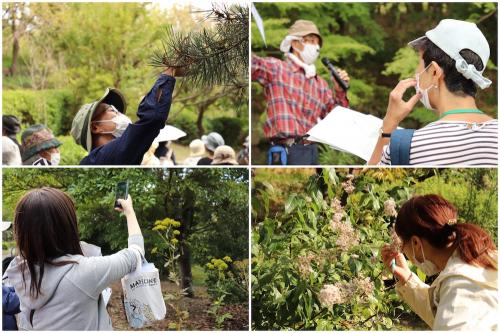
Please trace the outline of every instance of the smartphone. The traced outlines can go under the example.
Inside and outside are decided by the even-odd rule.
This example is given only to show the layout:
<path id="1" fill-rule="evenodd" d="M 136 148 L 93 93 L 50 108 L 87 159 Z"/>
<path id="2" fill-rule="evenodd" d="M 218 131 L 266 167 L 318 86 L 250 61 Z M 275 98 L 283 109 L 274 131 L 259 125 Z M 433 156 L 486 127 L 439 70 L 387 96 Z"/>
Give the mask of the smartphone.
<path id="1" fill-rule="evenodd" d="M 122 206 L 118 203 L 118 199 L 127 199 L 128 195 L 129 186 L 129 182 L 128 180 L 126 181 L 122 181 L 118 183 L 117 182 L 116 190 L 115 195 L 116 193 L 115 203 L 114 207 L 117 208 L 122 208 Z"/>

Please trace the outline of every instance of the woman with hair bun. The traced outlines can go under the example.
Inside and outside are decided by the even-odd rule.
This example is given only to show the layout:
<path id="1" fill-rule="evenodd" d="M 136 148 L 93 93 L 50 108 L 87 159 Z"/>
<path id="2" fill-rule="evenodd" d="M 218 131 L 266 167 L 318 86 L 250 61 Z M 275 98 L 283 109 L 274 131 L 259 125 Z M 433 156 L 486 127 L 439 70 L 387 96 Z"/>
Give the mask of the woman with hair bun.
<path id="1" fill-rule="evenodd" d="M 434 330 L 496 330 L 498 325 L 498 257 L 496 245 L 490 236 L 479 226 L 468 223 L 457 223 L 457 210 L 454 205 L 438 195 L 416 196 L 404 203 L 398 214 L 395 225 L 395 231 L 401 242 L 399 251 L 388 245 L 383 246 L 381 254 L 384 264 L 397 278 L 396 290 L 399 296 Z M 430 285 L 425 284 L 409 269 L 405 256 L 416 266 L 428 276 L 439 274 Z"/>

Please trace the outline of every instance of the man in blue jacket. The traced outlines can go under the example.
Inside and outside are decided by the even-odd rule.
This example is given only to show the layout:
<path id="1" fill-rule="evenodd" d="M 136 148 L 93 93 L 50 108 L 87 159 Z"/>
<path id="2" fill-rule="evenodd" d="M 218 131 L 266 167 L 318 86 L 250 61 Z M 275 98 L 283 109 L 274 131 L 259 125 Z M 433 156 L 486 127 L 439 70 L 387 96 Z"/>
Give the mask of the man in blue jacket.
<path id="1" fill-rule="evenodd" d="M 124 96 L 116 88 L 108 88 L 103 97 L 92 103 L 83 105 L 73 119 L 71 134 L 77 143 L 90 153 L 80 161 L 80 165 L 140 165 L 144 155 L 148 150 L 159 132 L 165 125 L 170 109 L 175 82 L 176 69 L 168 68 L 159 77 L 149 92 L 142 100 L 138 108 L 137 115 L 139 119 L 135 124 L 126 116 L 126 102 Z"/>

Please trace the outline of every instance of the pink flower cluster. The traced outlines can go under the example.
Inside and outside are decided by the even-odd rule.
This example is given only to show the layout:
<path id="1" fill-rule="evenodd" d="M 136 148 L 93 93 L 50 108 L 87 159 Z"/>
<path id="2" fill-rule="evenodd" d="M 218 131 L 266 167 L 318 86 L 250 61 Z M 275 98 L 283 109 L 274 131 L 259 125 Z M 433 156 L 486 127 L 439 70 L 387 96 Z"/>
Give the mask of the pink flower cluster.
<path id="1" fill-rule="evenodd" d="M 322 306 L 329 308 L 336 304 L 341 304 L 349 302 L 353 297 L 353 296 L 357 294 L 365 298 L 371 296 L 375 288 L 373 283 L 368 276 L 365 278 L 362 277 L 353 279 L 349 282 L 341 281 L 334 284 L 325 284 L 318 294 L 318 298 Z"/>
<path id="2" fill-rule="evenodd" d="M 397 217 L 396 204 L 394 200 L 394 199 L 390 198 L 384 202 L 384 212 L 387 216 L 392 217 Z"/>
<path id="3" fill-rule="evenodd" d="M 350 174 L 349 173 L 346 177 L 346 179 L 341 185 L 346 193 L 351 194 L 355 189 L 354 185 L 353 184 L 354 175 Z"/>

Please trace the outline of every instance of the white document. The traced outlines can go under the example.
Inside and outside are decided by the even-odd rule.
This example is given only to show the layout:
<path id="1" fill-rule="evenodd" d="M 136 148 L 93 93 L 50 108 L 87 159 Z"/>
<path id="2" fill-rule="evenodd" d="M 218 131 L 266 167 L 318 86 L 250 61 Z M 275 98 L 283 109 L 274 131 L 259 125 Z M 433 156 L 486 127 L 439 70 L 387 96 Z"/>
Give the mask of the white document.
<path id="1" fill-rule="evenodd" d="M 326 144 L 337 150 L 344 151 L 358 156 L 367 162 L 370 158 L 380 135 L 379 131 L 382 125 L 383 120 L 371 115 L 365 114 L 340 106 L 336 106 L 329 114 L 308 132 L 309 136 L 308 140 Z"/>

